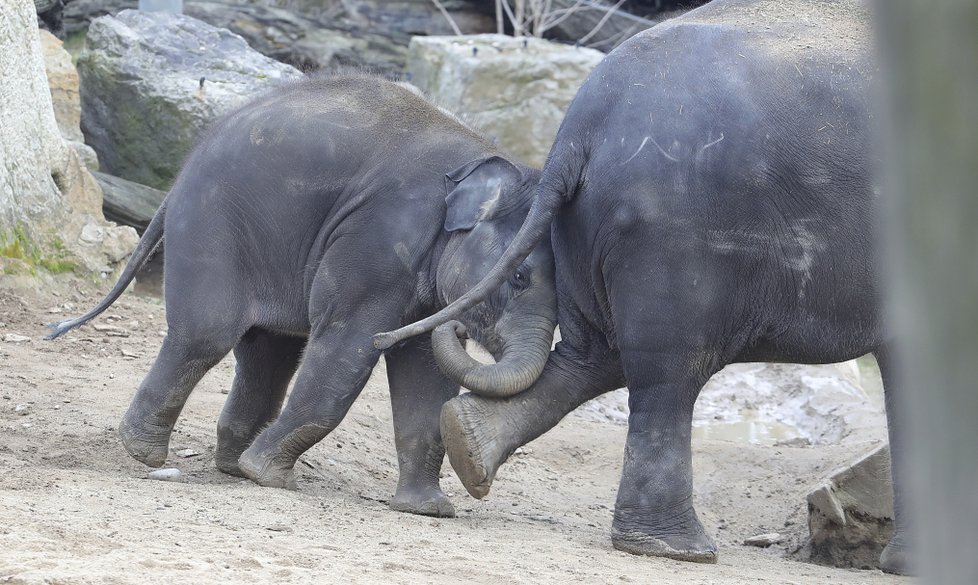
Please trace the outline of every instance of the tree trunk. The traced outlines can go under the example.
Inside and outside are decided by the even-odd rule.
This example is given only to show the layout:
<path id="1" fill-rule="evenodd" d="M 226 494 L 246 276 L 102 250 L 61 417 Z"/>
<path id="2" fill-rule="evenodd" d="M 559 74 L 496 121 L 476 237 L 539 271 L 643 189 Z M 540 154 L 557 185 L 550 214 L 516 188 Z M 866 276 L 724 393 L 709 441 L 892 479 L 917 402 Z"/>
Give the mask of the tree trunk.
<path id="1" fill-rule="evenodd" d="M 916 0 L 877 0 L 876 4 L 885 70 L 888 126 L 885 130 L 887 189 L 894 204 L 888 211 L 892 275 L 895 287 L 894 314 L 899 329 L 901 368 L 907 391 L 902 397 L 908 416 L 904 423 L 910 432 L 913 517 L 916 522 L 921 573 L 926 583 L 978 583 L 978 557 L 972 550 L 978 539 L 978 456 L 978 391 L 974 365 L 978 360 L 978 282 L 975 256 L 978 251 L 978 101 L 978 78 L 975 67 L 978 45 L 978 2 L 967 0 L 921 3 Z"/>
<path id="2" fill-rule="evenodd" d="M 166 192 L 100 172 L 93 173 L 103 192 L 103 210 L 107 219 L 136 228 L 140 233 L 144 231 L 165 197 Z"/>

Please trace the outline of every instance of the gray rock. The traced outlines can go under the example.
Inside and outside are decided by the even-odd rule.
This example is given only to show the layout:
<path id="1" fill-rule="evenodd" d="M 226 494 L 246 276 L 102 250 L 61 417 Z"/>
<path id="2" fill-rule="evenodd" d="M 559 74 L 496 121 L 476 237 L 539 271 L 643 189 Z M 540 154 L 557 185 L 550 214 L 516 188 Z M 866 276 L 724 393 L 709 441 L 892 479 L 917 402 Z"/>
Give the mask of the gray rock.
<path id="1" fill-rule="evenodd" d="M 226 28 L 243 37 L 252 48 L 265 55 L 304 71 L 345 67 L 360 68 L 383 74 L 400 75 L 404 67 L 410 35 L 395 31 L 380 33 L 369 27 L 357 27 L 345 22 L 333 19 L 322 21 L 289 10 L 267 6 L 243 5 L 227 2 L 194 0 L 185 4 L 185 13 L 217 27 Z"/>
<path id="2" fill-rule="evenodd" d="M 429 0 L 418 0 L 408 3 L 377 3 L 375 7 L 363 2 L 332 3 L 328 8 L 321 2 L 290 2 L 288 9 L 245 2 L 241 0 L 184 0 L 184 13 L 214 26 L 228 29 L 244 38 L 256 51 L 303 71 L 349 67 L 385 74 L 400 75 L 403 71 L 411 34 L 447 34 L 451 32 L 446 21 Z M 74 0 L 65 8 L 65 26 L 69 33 L 84 32 L 95 18 L 115 14 L 134 5 L 134 0 Z M 474 3 L 452 12 L 463 31 L 471 33 L 489 31 L 494 25 L 483 13 L 472 10 Z"/>
<path id="3" fill-rule="evenodd" d="M 893 501 L 890 474 L 890 455 L 888 446 L 884 445 L 857 460 L 848 467 L 838 470 L 808 495 L 810 542 L 810 559 L 818 563 L 841 567 L 876 568 L 880 553 L 893 534 Z"/>
<path id="4" fill-rule="evenodd" d="M 148 473 L 146 478 L 161 481 L 177 481 L 182 477 L 182 473 L 179 469 L 173 468 L 164 468 L 162 469 L 158 469 Z"/>
<path id="5" fill-rule="evenodd" d="M 8 333 L 3 336 L 3 341 L 9 343 L 23 343 L 30 342 L 32 338 L 14 333 Z"/>
<path id="6" fill-rule="evenodd" d="M 458 37 L 414 37 L 409 48 L 406 79 L 421 89 L 441 106 L 459 115 L 467 122 L 496 140 L 502 148 L 528 164 L 542 167 L 567 107 L 586 77 L 603 56 L 599 51 L 568 46 L 538 39 L 521 39 L 493 34 Z"/>
<path id="7" fill-rule="evenodd" d="M 762 548 L 766 548 L 779 543 L 782 541 L 782 536 L 778 533 L 764 533 L 766 534 L 761 534 L 750 537 L 744 540 L 743 544 L 747 546 L 752 546 Z"/>
<path id="8" fill-rule="evenodd" d="M 124 10 L 115 17 L 107 16 L 94 20 L 88 33 L 86 48 L 78 58 L 78 67 L 81 77 L 82 127 L 86 140 L 98 154 L 102 169 L 111 174 L 156 188 L 168 190 L 185 157 L 202 131 L 217 118 L 243 102 L 285 80 L 301 76 L 298 70 L 257 53 L 239 36 L 184 15 Z"/>

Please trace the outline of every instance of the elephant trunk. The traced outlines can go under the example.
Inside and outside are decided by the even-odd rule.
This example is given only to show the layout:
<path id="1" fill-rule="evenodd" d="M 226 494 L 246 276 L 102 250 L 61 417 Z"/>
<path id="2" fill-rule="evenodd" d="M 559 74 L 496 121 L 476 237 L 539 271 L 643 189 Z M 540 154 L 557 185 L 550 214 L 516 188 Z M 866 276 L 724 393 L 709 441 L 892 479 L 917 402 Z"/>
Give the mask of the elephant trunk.
<path id="1" fill-rule="evenodd" d="M 459 335 L 464 334 L 464 325 L 455 320 L 436 327 L 431 336 L 435 360 L 446 376 L 478 395 L 495 398 L 509 397 L 519 393 L 531 386 L 541 373 L 548 359 L 552 343 L 556 320 L 541 317 L 531 321 L 521 320 L 521 331 L 511 339 L 506 341 L 499 361 L 495 364 L 482 364 L 471 357 L 460 343 Z"/>

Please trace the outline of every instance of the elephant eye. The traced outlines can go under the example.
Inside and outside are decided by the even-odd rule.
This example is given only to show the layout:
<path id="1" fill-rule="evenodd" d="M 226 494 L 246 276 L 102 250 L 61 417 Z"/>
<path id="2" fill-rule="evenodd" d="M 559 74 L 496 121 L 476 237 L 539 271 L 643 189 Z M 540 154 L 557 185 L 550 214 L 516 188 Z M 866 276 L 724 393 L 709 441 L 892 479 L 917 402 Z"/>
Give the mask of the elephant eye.
<path id="1" fill-rule="evenodd" d="M 521 269 L 516 271 L 511 280 L 511 283 L 514 288 L 521 289 L 526 288 L 529 284 L 529 279 L 524 270 Z"/>

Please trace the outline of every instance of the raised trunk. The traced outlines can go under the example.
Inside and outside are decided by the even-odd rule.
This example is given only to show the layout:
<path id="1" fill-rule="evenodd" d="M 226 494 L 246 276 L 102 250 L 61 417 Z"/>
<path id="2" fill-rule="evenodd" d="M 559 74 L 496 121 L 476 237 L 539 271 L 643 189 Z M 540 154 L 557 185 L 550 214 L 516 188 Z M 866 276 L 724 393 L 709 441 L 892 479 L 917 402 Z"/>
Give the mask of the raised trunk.
<path id="1" fill-rule="evenodd" d="M 446 376 L 478 395 L 496 398 L 508 397 L 519 393 L 531 386 L 541 373 L 548 358 L 553 337 L 554 321 L 543 317 L 540 324 L 526 324 L 515 339 L 506 343 L 499 361 L 495 364 L 482 364 L 471 357 L 459 341 L 459 335 L 464 334 L 464 326 L 457 321 L 451 321 L 436 328 L 431 336 L 435 359 Z"/>
<path id="2" fill-rule="evenodd" d="M 549 231 L 551 223 L 563 200 L 562 194 L 555 189 L 541 189 L 535 200 L 522 227 L 501 258 L 482 281 L 452 303 L 434 315 L 391 332 L 377 333 L 373 338 L 373 343 L 376 348 L 384 350 L 403 340 L 429 331 L 458 317 L 464 312 L 485 299 L 487 295 L 497 289 L 511 275 Z"/>

